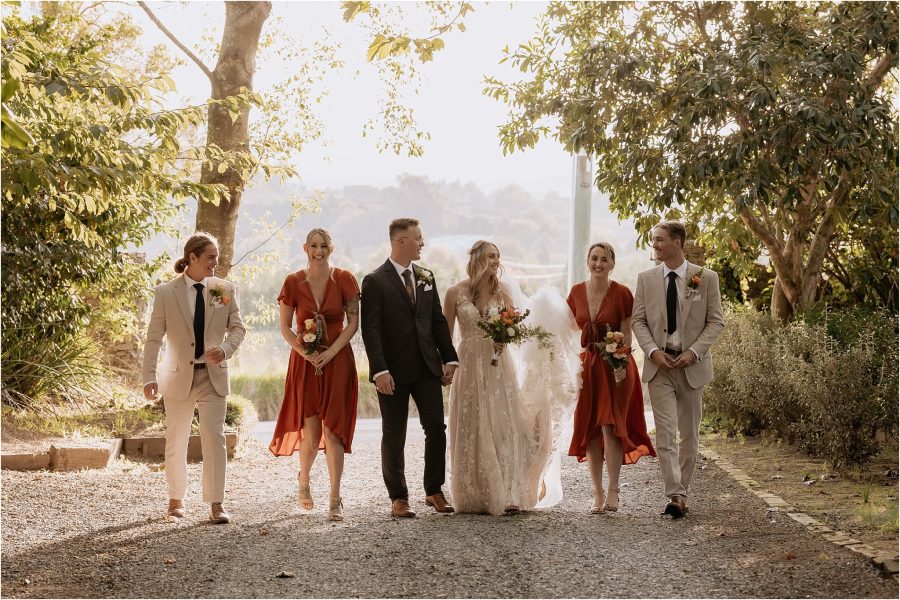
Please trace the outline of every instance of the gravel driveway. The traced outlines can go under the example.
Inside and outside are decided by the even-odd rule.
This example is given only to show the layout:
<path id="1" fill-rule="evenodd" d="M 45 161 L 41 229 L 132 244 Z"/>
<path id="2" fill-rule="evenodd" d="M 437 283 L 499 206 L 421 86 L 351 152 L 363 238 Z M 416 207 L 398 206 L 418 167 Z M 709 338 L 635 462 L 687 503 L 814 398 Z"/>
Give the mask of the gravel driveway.
<path id="1" fill-rule="evenodd" d="M 256 440 L 230 465 L 226 504 L 235 520 L 231 526 L 209 526 L 199 496 L 199 465 L 189 466 L 188 516 L 179 523 L 163 519 L 167 486 L 158 465 L 123 461 L 107 470 L 72 473 L 2 472 L 2 589 L 4 597 L 528 597 L 898 597 L 897 583 L 880 575 L 864 558 L 826 542 L 782 514 L 772 512 L 711 463 L 701 462 L 695 477 L 690 516 L 678 522 L 658 515 L 663 506 L 656 460 L 647 460 L 623 469 L 622 507 L 617 514 L 598 516 L 586 514 L 591 502 L 588 469 L 569 458 L 563 462 L 564 500 L 553 509 L 506 517 L 434 514 L 416 492 L 410 500 L 418 519 L 392 520 L 380 475 L 378 434 L 361 432 L 346 463 L 344 498 L 346 521 L 340 525 L 325 522 L 327 479 L 323 457 L 316 463 L 312 489 L 318 507 L 308 515 L 295 508 L 295 459 L 273 459 Z M 407 473 L 412 491 L 422 481 L 421 436 L 411 434 L 407 450 Z M 281 571 L 293 572 L 294 578 L 277 578 Z"/>

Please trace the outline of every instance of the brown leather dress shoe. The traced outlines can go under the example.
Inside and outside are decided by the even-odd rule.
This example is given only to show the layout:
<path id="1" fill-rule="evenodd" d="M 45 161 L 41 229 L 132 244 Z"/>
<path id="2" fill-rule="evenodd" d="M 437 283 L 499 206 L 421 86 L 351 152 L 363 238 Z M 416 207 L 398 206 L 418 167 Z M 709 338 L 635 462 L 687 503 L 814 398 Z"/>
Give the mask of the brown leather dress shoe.
<path id="1" fill-rule="evenodd" d="M 671 516 L 675 519 L 683 518 L 686 511 L 685 503 L 683 498 L 679 496 L 673 496 L 664 508 L 663 514 L 667 514 Z"/>
<path id="2" fill-rule="evenodd" d="M 416 513 L 412 511 L 406 499 L 397 499 L 392 501 L 391 513 L 393 517 L 402 518 L 410 518 L 415 517 Z"/>
<path id="3" fill-rule="evenodd" d="M 170 499 L 168 506 L 167 515 L 172 517 L 179 518 L 183 518 L 185 515 L 184 505 L 182 500 Z"/>
<path id="4" fill-rule="evenodd" d="M 231 520 L 230 516 L 220 503 L 216 502 L 211 504 L 211 511 L 210 522 L 217 524 L 228 524 Z"/>
<path id="5" fill-rule="evenodd" d="M 426 505 L 434 508 L 439 513 L 454 513 L 455 509 L 451 506 L 442 491 L 426 497 L 425 500 Z"/>

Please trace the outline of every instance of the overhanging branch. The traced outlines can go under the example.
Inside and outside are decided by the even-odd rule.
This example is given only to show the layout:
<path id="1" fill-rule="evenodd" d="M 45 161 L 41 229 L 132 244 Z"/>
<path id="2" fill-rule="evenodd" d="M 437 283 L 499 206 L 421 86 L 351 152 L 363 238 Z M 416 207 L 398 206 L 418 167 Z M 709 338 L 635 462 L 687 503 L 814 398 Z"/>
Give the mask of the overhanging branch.
<path id="1" fill-rule="evenodd" d="M 212 71 L 203 63 L 201 59 L 192 52 L 164 25 L 156 16 L 144 1 L 140 0 L 137 3 L 147 14 L 153 23 L 179 48 L 187 55 L 189 59 L 193 61 L 209 79 L 213 78 Z"/>
<path id="2" fill-rule="evenodd" d="M 896 54 L 890 53 L 883 56 L 878 62 L 866 78 L 866 82 L 869 87 L 871 93 L 878 89 L 886 76 L 895 65 L 898 58 Z"/>

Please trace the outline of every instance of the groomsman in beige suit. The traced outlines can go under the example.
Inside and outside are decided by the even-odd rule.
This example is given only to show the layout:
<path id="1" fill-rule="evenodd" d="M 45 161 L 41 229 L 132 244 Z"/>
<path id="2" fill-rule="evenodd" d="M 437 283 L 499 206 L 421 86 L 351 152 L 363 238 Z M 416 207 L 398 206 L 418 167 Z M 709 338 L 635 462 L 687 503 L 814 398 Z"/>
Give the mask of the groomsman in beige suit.
<path id="1" fill-rule="evenodd" d="M 656 444 L 665 494 L 669 499 L 663 512 L 680 519 L 687 510 L 687 496 L 698 453 L 703 387 L 713 379 L 711 347 L 724 327 L 718 276 L 714 271 L 692 264 L 685 259 L 684 249 L 686 230 L 681 222 L 663 221 L 652 230 L 652 246 L 660 265 L 639 274 L 633 310 L 632 323 L 633 332 L 645 355 L 642 380 L 647 383 L 656 427 Z M 676 445 L 676 431 L 680 440 Z"/>
<path id="2" fill-rule="evenodd" d="M 226 442 L 224 432 L 226 397 L 230 392 L 228 362 L 243 340 L 245 328 L 240 315 L 234 284 L 214 276 L 218 255 L 217 240 L 208 234 L 196 233 L 185 245 L 183 258 L 175 262 L 175 271 L 182 275 L 156 288 L 144 351 L 143 370 L 144 394 L 150 400 L 162 393 L 165 410 L 166 440 L 165 462 L 169 496 L 168 516 L 180 518 L 185 514 L 183 501 L 187 484 L 187 449 L 195 406 L 199 407 L 199 418 L 203 464 L 203 501 L 211 504 L 210 522 L 229 523 L 231 518 L 223 507 L 226 472 Z M 166 351 L 157 377 L 157 363 L 164 336 L 166 340 Z"/>

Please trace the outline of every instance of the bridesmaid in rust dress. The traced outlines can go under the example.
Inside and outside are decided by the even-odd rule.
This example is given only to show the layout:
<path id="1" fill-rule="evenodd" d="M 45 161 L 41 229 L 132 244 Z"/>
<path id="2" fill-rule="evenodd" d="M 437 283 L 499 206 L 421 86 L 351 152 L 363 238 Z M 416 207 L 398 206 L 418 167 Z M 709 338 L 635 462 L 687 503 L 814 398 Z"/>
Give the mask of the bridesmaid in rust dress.
<path id="1" fill-rule="evenodd" d="M 612 367 L 602 357 L 597 342 L 603 341 L 608 330 L 624 333 L 626 345 L 631 346 L 631 320 L 633 295 L 627 287 L 608 278 L 615 265 L 615 250 L 607 243 L 595 243 L 589 248 L 587 262 L 591 278 L 572 287 L 567 302 L 581 331 L 583 380 L 574 416 L 574 431 L 569 453 L 581 462 L 587 458 L 594 487 L 594 503 L 591 509 L 592 514 L 619 510 L 619 477 L 621 465 L 634 463 L 642 456 L 656 454 L 646 430 L 641 383 L 633 356 L 628 356 L 624 379 L 617 383 Z M 608 495 L 604 492 L 602 478 L 604 456 L 608 471 Z"/>
<path id="2" fill-rule="evenodd" d="M 269 449 L 275 456 L 289 456 L 299 450 L 298 496 L 300 507 L 310 511 L 314 505 L 310 490 L 310 473 L 319 449 L 325 449 L 330 481 L 329 521 L 343 521 L 340 487 L 345 452 L 350 453 L 356 420 L 358 393 L 358 377 L 353 353 L 349 343 L 359 326 L 359 288 L 355 277 L 348 271 L 329 267 L 329 257 L 333 249 L 331 237 L 324 229 L 317 228 L 309 232 L 303 247 L 308 256 L 308 268 L 288 275 L 279 296 L 281 334 L 292 348 L 285 384 L 284 398 Z M 314 354 L 306 354 L 297 334 L 308 319 L 321 319 L 325 324 L 325 348 Z M 297 324 L 297 330 L 291 329 L 294 318 Z"/>

